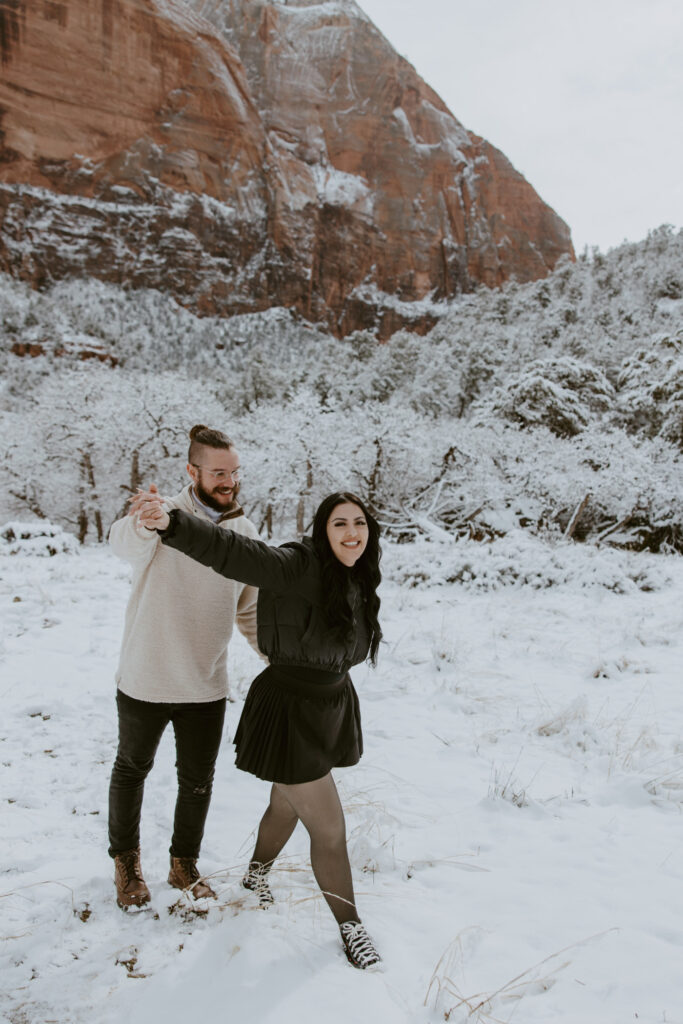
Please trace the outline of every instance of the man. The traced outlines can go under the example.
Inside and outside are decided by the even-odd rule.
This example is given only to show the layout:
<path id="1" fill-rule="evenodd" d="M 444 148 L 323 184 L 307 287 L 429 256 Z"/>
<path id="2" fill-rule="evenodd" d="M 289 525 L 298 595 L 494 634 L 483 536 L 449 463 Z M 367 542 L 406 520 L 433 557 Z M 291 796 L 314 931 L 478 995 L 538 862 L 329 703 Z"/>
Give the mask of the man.
<path id="1" fill-rule="evenodd" d="M 119 743 L 111 778 L 109 797 L 109 854 L 114 858 L 117 904 L 124 909 L 144 906 L 151 899 L 140 865 L 139 827 L 145 779 L 152 767 L 158 744 L 169 721 L 173 726 L 176 742 L 178 790 L 170 852 L 169 884 L 199 897 L 216 897 L 196 867 L 210 801 L 215 765 L 223 728 L 227 691 L 226 653 L 234 621 L 256 651 L 256 589 L 224 578 L 160 543 L 157 532 L 141 525 L 136 517 L 126 516 L 112 525 L 109 539 L 114 552 L 133 566 L 132 590 L 126 613 L 120 660 L 116 677 Z M 250 537 L 258 535 L 237 501 L 240 477 L 239 457 L 231 440 L 221 432 L 199 424 L 191 429 L 187 471 L 192 482 L 178 495 L 165 503 L 167 508 L 179 508 Z"/>

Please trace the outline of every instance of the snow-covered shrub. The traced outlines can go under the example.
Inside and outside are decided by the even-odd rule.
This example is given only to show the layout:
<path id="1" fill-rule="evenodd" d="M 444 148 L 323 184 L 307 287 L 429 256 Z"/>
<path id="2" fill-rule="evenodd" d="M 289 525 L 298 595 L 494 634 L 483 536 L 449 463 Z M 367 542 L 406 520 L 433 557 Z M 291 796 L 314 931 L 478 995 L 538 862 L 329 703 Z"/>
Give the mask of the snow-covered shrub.
<path id="1" fill-rule="evenodd" d="M 46 521 L 27 522 L 11 521 L 4 524 L 0 531 L 0 555 L 23 555 L 54 556 L 61 553 L 73 554 L 79 551 L 77 542 L 73 535 L 64 531 L 62 527 Z"/>
<path id="2" fill-rule="evenodd" d="M 654 337 L 646 348 L 641 348 L 624 361 L 617 381 L 619 418 L 631 431 L 641 433 L 650 438 L 660 435 L 683 450 L 683 330 L 675 335 L 662 334 Z"/>
<path id="3" fill-rule="evenodd" d="M 643 534 L 632 539 L 633 546 L 657 548 L 649 539 L 659 537 L 661 541 L 680 550 L 683 546 L 682 525 L 682 486 L 679 456 L 674 448 L 662 440 L 640 441 L 619 430 L 595 423 L 574 439 L 557 439 L 542 427 L 532 432 L 507 430 L 501 439 L 506 438 L 511 454 L 502 464 L 519 492 L 534 496 L 543 509 L 542 522 L 555 523 L 564 532 L 573 513 L 587 495 L 589 499 L 576 526 L 575 539 L 597 537 L 618 527 L 638 524 Z"/>
<path id="4" fill-rule="evenodd" d="M 563 534 L 578 506 L 584 506 L 572 533 L 575 539 L 604 536 L 606 541 L 637 547 L 683 549 L 681 511 L 683 504 L 680 458 L 672 446 L 660 440 L 640 442 L 618 430 L 595 423 L 575 438 L 562 440 L 544 427 L 531 431 L 498 424 L 474 426 L 459 421 L 440 424 L 441 430 L 432 434 L 431 450 L 421 446 L 421 462 L 433 474 L 427 486 L 391 493 L 384 491 L 382 521 L 392 536 L 438 535 L 442 532 L 484 540 L 520 526 L 538 533 Z M 442 445 L 440 458 L 433 448 L 436 444 Z"/>
<path id="5" fill-rule="evenodd" d="M 614 401 L 614 389 L 602 371 L 567 356 L 555 359 L 535 361 L 522 373 L 513 377 L 492 393 L 477 411 L 477 419 L 483 421 L 490 412 L 525 427 L 540 425 L 545 426 L 559 437 L 573 437 L 582 431 L 595 415 L 602 415 L 610 409 Z"/>
<path id="6" fill-rule="evenodd" d="M 386 577 L 399 584 L 416 587 L 456 585 L 466 590 L 488 591 L 510 586 L 543 589 L 555 586 L 598 587 L 620 593 L 657 591 L 670 584 L 665 561 L 653 556 L 588 545 L 578 547 L 562 540 L 549 543 L 518 529 L 486 544 L 465 540 L 420 539 L 409 545 L 385 545 L 383 568 Z"/>

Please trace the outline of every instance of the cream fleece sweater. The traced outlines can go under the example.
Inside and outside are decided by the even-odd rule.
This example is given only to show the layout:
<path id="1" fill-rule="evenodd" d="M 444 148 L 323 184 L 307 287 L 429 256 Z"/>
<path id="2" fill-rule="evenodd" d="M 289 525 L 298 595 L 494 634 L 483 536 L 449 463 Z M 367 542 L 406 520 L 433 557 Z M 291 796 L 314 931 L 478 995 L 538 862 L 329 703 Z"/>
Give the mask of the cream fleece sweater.
<path id="1" fill-rule="evenodd" d="M 181 553 L 162 545 L 157 533 L 142 528 L 134 517 L 127 516 L 112 524 L 109 540 L 113 551 L 133 566 L 132 592 L 127 606 L 120 659 L 116 677 L 118 687 L 126 694 L 139 700 L 165 703 L 208 702 L 224 698 L 228 693 L 227 650 L 234 621 L 256 652 L 256 617 L 257 589 L 222 577 Z M 201 518 L 209 519 L 192 499 L 191 486 L 187 486 L 179 495 L 164 502 L 167 508 L 180 508 Z M 243 515 L 220 522 L 220 528 L 233 530 L 249 537 L 258 537 L 257 529 Z"/>

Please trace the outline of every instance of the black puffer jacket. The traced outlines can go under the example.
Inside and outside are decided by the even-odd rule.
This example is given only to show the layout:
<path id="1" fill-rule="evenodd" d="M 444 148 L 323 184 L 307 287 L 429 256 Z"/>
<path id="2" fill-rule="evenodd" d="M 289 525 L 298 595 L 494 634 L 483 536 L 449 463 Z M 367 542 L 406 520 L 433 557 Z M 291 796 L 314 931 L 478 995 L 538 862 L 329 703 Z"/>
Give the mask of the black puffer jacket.
<path id="1" fill-rule="evenodd" d="M 257 640 L 259 647 L 272 664 L 310 667 L 341 674 L 367 657 L 369 646 L 369 630 L 359 586 L 349 577 L 349 597 L 354 609 L 355 635 L 344 641 L 327 624 L 324 614 L 320 563 L 310 538 L 277 547 L 224 530 L 175 508 L 170 513 L 171 522 L 167 530 L 160 533 L 162 542 L 212 569 L 219 574 L 259 588 L 257 612 Z"/>

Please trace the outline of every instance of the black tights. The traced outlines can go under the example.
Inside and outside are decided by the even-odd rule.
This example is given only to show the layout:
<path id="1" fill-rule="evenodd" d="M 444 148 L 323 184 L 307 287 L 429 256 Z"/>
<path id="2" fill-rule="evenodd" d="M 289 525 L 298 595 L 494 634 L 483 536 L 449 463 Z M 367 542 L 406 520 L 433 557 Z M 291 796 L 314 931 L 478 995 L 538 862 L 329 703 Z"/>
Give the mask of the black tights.
<path id="1" fill-rule="evenodd" d="M 295 829 L 297 822 L 301 820 L 309 834 L 311 863 L 316 880 L 337 922 L 358 921 L 347 849 L 344 814 L 332 775 L 328 774 L 321 778 L 307 783 L 289 785 L 274 783 L 271 790 L 270 803 L 260 823 L 252 861 L 270 867 L 284 847 Z"/>

